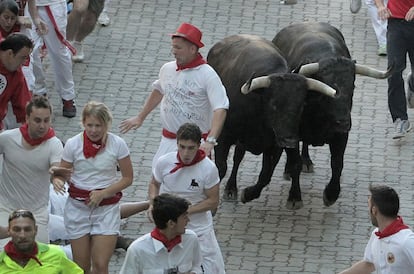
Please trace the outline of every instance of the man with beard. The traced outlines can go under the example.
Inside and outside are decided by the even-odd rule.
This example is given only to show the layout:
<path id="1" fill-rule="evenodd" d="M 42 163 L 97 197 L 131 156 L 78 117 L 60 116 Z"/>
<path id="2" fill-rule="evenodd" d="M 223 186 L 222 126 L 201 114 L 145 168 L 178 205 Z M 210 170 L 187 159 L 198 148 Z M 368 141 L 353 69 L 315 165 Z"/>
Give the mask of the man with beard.
<path id="1" fill-rule="evenodd" d="M 35 241 L 37 230 L 36 222 L 32 213 L 27 210 L 16 210 L 11 213 L 8 219 L 8 232 L 12 239 L 7 244 L 4 248 L 4 251 L 0 253 L 0 273 L 26 273 L 49 274 L 80 274 L 84 272 L 72 261 L 68 259 L 62 250 L 57 246 L 40 243 Z"/>
<path id="2" fill-rule="evenodd" d="M 340 273 L 343 274 L 386 273 L 393 273 L 406 274 L 413 273 L 414 265 L 414 234 L 408 226 L 404 224 L 402 218 L 398 215 L 399 207 L 399 196 L 393 188 L 383 185 L 374 186 L 370 184 L 369 190 L 371 194 L 368 199 L 368 206 L 372 224 L 377 227 L 372 233 L 369 241 L 365 249 L 364 259 L 355 264 L 350 268 Z"/>

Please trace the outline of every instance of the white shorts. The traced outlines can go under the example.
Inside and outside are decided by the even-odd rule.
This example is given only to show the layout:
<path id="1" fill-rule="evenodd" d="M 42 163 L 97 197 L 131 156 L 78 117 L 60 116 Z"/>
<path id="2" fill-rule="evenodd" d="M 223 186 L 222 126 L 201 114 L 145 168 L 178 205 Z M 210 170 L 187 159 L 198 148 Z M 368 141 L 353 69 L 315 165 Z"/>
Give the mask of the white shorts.
<path id="1" fill-rule="evenodd" d="M 200 245 L 201 252 L 203 259 L 202 265 L 205 273 L 225 274 L 225 267 L 223 257 L 213 229 L 209 230 L 211 231 L 197 237 L 198 238 Z"/>
<path id="2" fill-rule="evenodd" d="M 82 201 L 78 201 L 69 197 L 66 203 L 64 215 L 64 222 L 69 239 L 77 239 L 87 235 L 120 235 L 120 210 L 119 203 L 91 208 Z"/>

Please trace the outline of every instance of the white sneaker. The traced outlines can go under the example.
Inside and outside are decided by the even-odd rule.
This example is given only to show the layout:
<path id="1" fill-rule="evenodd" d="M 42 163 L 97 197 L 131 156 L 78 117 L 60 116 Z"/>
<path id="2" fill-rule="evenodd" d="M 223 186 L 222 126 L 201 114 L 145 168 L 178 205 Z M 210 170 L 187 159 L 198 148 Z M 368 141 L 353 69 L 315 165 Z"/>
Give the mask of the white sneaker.
<path id="1" fill-rule="evenodd" d="M 84 55 L 83 46 L 82 42 L 80 42 L 74 41 L 72 44 L 75 48 L 77 52 L 76 53 L 76 54 L 72 56 L 72 61 L 75 62 L 83 62 L 84 58 Z"/>
<path id="2" fill-rule="evenodd" d="M 108 26 L 110 23 L 110 19 L 108 15 L 105 11 L 102 11 L 100 15 L 97 20 L 100 25 L 104 26 Z"/>
<path id="3" fill-rule="evenodd" d="M 358 13 L 361 8 L 361 0 L 351 0 L 350 7 L 350 11 L 355 14 L 356 13 Z"/>
<path id="4" fill-rule="evenodd" d="M 405 136 L 411 129 L 412 128 L 410 122 L 407 120 L 402 120 L 399 118 L 397 118 L 394 122 L 395 131 L 394 134 L 393 139 L 399 139 Z"/>

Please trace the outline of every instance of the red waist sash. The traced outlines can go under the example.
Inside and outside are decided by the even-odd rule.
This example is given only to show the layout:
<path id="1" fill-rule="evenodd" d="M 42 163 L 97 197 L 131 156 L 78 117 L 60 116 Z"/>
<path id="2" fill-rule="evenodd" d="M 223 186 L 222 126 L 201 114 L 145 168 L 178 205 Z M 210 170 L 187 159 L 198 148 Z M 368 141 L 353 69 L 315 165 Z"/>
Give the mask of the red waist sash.
<path id="1" fill-rule="evenodd" d="M 84 201 L 86 205 L 87 204 L 89 203 L 89 196 L 91 191 L 78 188 L 72 183 L 70 183 L 68 192 L 70 197 L 79 201 Z M 118 203 L 119 201 L 122 197 L 122 192 L 117 192 L 114 196 L 107 198 L 103 199 L 100 203 L 99 206 L 109 205 Z M 102 189 L 98 189 L 96 190 L 100 190 Z"/>

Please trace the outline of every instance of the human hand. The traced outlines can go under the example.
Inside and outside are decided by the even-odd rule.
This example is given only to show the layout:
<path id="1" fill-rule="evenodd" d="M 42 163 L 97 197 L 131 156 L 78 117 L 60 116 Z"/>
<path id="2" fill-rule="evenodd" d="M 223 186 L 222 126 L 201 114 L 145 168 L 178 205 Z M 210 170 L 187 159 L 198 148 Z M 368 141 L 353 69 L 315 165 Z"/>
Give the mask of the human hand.
<path id="1" fill-rule="evenodd" d="M 20 26 L 22 26 L 26 28 L 31 28 L 32 26 L 32 22 L 30 18 L 31 17 L 25 16 L 19 16 L 18 15 L 17 22 Z"/>
<path id="2" fill-rule="evenodd" d="M 68 181 L 70 178 L 73 170 L 72 169 L 58 166 L 53 166 L 49 168 L 49 174 L 51 174 L 53 176 L 58 176 L 62 178 L 63 180 Z"/>
<path id="3" fill-rule="evenodd" d="M 211 155 L 211 153 L 215 145 L 211 143 L 207 142 L 204 142 L 200 145 L 200 149 L 204 151 L 207 157 L 210 157 Z"/>
<path id="4" fill-rule="evenodd" d="M 94 207 L 98 207 L 99 205 L 105 197 L 105 194 L 103 190 L 94 190 L 90 192 L 88 202 L 87 200 L 87 205 L 94 208 Z"/>
<path id="5" fill-rule="evenodd" d="M 121 123 L 119 127 L 122 130 L 119 132 L 123 133 L 127 133 L 130 129 L 134 129 L 135 130 L 142 126 L 143 120 L 138 117 L 140 116 L 136 116 L 128 119 L 123 120 Z"/>
<path id="6" fill-rule="evenodd" d="M 383 6 L 377 9 L 378 15 L 381 20 L 387 20 L 392 14 L 391 12 L 387 7 Z"/>
<path id="7" fill-rule="evenodd" d="M 410 9 L 406 14 L 405 19 L 406 21 L 410 21 L 414 20 L 414 6 L 410 8 Z"/>
<path id="8" fill-rule="evenodd" d="M 48 28 L 45 22 L 43 21 L 39 18 L 39 19 L 34 20 L 34 25 L 35 23 L 36 30 L 39 35 L 43 35 L 47 34 L 48 30 Z"/>
<path id="9" fill-rule="evenodd" d="M 52 179 L 51 183 L 53 184 L 54 191 L 59 194 L 64 195 L 66 191 L 65 185 L 65 181 L 60 177 L 55 177 L 55 175 Z"/>

